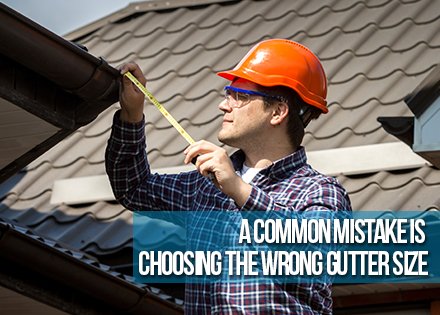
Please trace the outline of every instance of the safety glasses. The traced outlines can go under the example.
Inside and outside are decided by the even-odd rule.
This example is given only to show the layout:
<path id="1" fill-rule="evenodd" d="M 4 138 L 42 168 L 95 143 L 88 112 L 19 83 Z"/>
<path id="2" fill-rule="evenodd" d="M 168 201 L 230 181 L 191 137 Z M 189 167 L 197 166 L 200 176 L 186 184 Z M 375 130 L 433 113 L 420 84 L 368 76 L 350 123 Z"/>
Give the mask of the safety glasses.
<path id="1" fill-rule="evenodd" d="M 251 96 L 256 96 L 269 97 L 274 98 L 281 101 L 280 97 L 263 93 L 227 86 L 225 89 L 225 98 L 227 102 L 229 107 L 234 108 L 240 108 L 250 103 Z M 310 123 L 312 116 L 310 109 L 306 106 L 299 109 L 298 113 L 304 125 L 304 128 Z"/>
<path id="2" fill-rule="evenodd" d="M 279 99 L 279 97 L 273 95 L 269 95 L 264 93 L 242 89 L 237 88 L 229 86 L 228 86 L 226 87 L 225 88 L 225 98 L 227 101 L 228 105 L 232 108 L 238 108 L 242 107 L 246 105 L 250 102 L 252 96 L 272 97 L 273 98 Z"/>

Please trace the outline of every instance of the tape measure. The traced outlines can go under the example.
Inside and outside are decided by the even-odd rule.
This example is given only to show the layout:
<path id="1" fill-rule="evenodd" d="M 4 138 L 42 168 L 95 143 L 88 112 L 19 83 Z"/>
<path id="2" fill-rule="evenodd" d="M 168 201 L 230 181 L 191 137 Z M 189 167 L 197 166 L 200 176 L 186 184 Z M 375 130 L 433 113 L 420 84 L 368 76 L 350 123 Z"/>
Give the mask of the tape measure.
<path id="1" fill-rule="evenodd" d="M 141 84 L 130 72 L 126 72 L 125 75 L 142 91 L 159 110 L 172 125 L 179 133 L 180 135 L 184 137 L 189 144 L 193 144 L 195 141 L 191 137 L 172 116 L 156 99 L 146 88 L 146 87 Z M 214 176 L 210 171 L 209 176 L 212 182 L 214 180 Z M 197 157 L 195 157 L 191 162 L 196 166 Z"/>
<path id="2" fill-rule="evenodd" d="M 190 144 L 192 144 L 195 142 L 191 137 L 181 126 L 172 116 L 156 99 L 130 72 L 126 72 L 125 75 L 142 91 L 159 110 L 163 115 L 179 133 L 180 135 L 184 137 L 186 141 Z"/>

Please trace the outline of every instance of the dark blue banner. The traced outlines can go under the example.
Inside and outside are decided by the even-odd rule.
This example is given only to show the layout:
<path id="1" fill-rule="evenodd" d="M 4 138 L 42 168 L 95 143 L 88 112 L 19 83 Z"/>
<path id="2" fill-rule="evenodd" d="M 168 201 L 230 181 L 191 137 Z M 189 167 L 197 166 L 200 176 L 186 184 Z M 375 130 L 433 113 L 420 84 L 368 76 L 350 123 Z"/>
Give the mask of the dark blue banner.
<path id="1" fill-rule="evenodd" d="M 152 283 L 212 282 L 220 281 L 235 282 L 268 282 L 301 283 L 308 282 L 365 283 L 388 283 L 392 282 L 421 283 L 438 282 L 440 278 L 440 247 L 436 244 L 440 237 L 440 219 L 437 212 L 345 212 L 328 211 L 246 212 L 237 211 L 189 212 L 177 212 L 155 211 L 155 212 L 134 212 L 133 236 L 134 241 L 133 258 L 133 273 L 135 282 Z"/>

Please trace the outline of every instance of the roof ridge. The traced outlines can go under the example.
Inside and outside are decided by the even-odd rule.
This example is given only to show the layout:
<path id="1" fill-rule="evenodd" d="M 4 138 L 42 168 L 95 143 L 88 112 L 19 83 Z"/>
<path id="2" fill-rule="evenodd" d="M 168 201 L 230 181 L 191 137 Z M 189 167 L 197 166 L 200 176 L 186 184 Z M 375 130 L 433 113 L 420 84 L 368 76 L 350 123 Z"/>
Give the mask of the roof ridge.
<path id="1" fill-rule="evenodd" d="M 194 126 L 203 126 L 208 124 L 214 121 L 223 115 L 220 112 L 219 114 L 208 120 L 202 122 L 196 123 L 195 123 L 190 119 L 185 117 L 176 121 L 180 124 L 183 122 L 188 122 L 189 125 Z M 112 130 L 112 126 L 110 125 L 102 131 L 92 134 L 86 134 L 86 132 L 82 130 L 75 131 L 78 133 L 84 138 L 89 138 L 87 139 L 100 137 Z M 151 126 L 156 130 L 165 130 L 175 128 L 169 123 L 165 126 L 159 126 L 153 121 L 147 121 L 144 126 Z"/>
<path id="2" fill-rule="evenodd" d="M 186 54 L 198 47 L 202 47 L 206 51 L 211 51 L 218 50 L 228 45 L 233 42 L 237 42 L 238 46 L 247 47 L 253 45 L 265 39 L 269 39 L 269 35 L 265 35 L 259 39 L 252 42 L 251 43 L 241 44 L 235 40 L 232 39 L 218 46 L 211 48 L 205 47 L 207 46 L 201 43 L 197 43 L 190 47 L 185 50 L 176 52 L 171 49 L 167 47 L 163 48 L 156 52 L 147 56 L 141 56 L 137 53 L 133 52 L 130 52 L 124 56 L 117 59 L 107 59 L 109 63 L 116 63 L 124 61 L 122 60 L 127 60 L 129 56 L 133 55 L 140 60 L 153 58 L 166 51 L 170 52 L 173 55 L 181 55 Z"/>
<path id="3" fill-rule="evenodd" d="M 336 101 L 333 101 L 329 103 L 327 107 L 334 106 L 338 106 L 343 110 L 350 110 L 359 108 L 363 106 L 372 101 L 377 101 L 380 105 L 384 106 L 395 105 L 405 100 L 406 98 L 406 94 L 404 97 L 388 102 L 381 101 L 380 99 L 376 97 L 372 97 L 368 99 L 362 103 L 356 105 L 350 106 L 343 106 L 340 102 Z"/>
<path id="4" fill-rule="evenodd" d="M 74 160 L 69 162 L 62 165 L 55 165 L 51 162 L 46 160 L 31 168 L 32 169 L 27 169 L 26 172 L 30 172 L 36 170 L 44 164 L 47 164 L 51 166 L 51 168 L 55 169 L 59 169 L 66 168 L 78 162 L 79 161 L 84 161 L 88 164 L 92 165 L 103 164 L 105 163 L 105 160 L 91 161 L 89 161 L 87 157 L 83 156 L 79 156 L 81 157 L 78 157 Z M 148 151 L 147 150 L 147 155 L 151 153 L 152 152 L 158 152 L 161 156 L 165 157 L 176 156 L 180 154 L 185 150 L 186 146 L 185 147 L 176 151 L 172 153 L 164 153 L 158 148 L 154 148 Z M 225 146 L 222 143 L 221 147 Z M 52 189 L 48 189 L 46 190 L 50 190 Z"/>
<path id="5" fill-rule="evenodd" d="M 132 16 L 152 11 L 160 11 L 173 9 L 177 9 L 185 7 L 204 6 L 221 3 L 233 2 L 238 0 L 177 0 L 159 1 L 161 0 L 151 1 L 146 0 L 146 1 L 133 2 L 129 4 L 123 9 L 108 15 L 96 21 L 69 33 L 64 36 L 70 40 L 76 40 L 95 32 L 108 24 L 112 24 L 122 20 L 127 19 Z"/>
<path id="6" fill-rule="evenodd" d="M 349 131 L 354 135 L 359 136 L 363 136 L 376 132 L 381 129 L 381 125 L 379 125 L 379 126 L 367 131 L 363 132 L 357 132 L 352 128 L 347 126 L 338 130 L 332 134 L 329 134 L 325 136 L 317 136 L 313 133 L 311 131 L 307 131 L 306 130 L 305 135 L 310 135 L 313 139 L 318 140 L 322 140 L 329 139 L 336 136 L 340 134 L 344 131 Z"/>
<path id="7" fill-rule="evenodd" d="M 164 153 L 158 148 L 154 148 L 148 151 L 147 154 L 147 155 L 153 152 L 157 152 L 160 156 L 165 157 L 176 156 L 180 154 L 184 151 L 186 147 L 184 148 L 179 150 L 172 153 Z M 218 146 L 222 147 L 226 146 L 224 144 L 219 144 Z"/>
<path id="8" fill-rule="evenodd" d="M 60 224 L 67 224 L 79 221 L 83 218 L 87 216 L 92 217 L 97 221 L 100 222 L 111 220 L 117 217 L 123 213 L 129 211 L 121 206 L 121 210 L 117 213 L 115 214 L 105 218 L 101 218 L 97 216 L 94 212 L 90 211 L 86 211 L 82 213 L 77 216 L 71 216 L 65 215 L 66 218 L 72 218 L 69 220 L 61 220 L 55 215 L 53 214 L 57 212 L 54 212 L 46 213 L 42 216 L 40 220 L 35 222 L 31 224 L 27 224 L 27 226 L 32 227 L 33 227 L 37 226 L 50 219 Z M 65 207 L 76 208 L 78 207 L 73 207 L 70 205 L 64 205 Z M 100 202 L 91 202 L 95 204 Z M 60 210 L 61 213 L 66 214 L 64 213 Z"/>
<path id="9" fill-rule="evenodd" d="M 79 161 L 85 160 L 86 163 L 90 165 L 95 165 L 104 163 L 104 160 L 100 161 L 89 161 L 87 157 L 85 156 L 79 156 L 74 160 L 70 162 L 63 165 L 56 165 L 51 161 L 45 160 L 36 165 L 31 168 L 28 168 L 22 172 L 29 172 L 34 171 L 41 167 L 41 166 L 46 164 L 50 166 L 50 168 L 57 169 L 65 168 L 74 164 L 78 162 Z"/>
<path id="10" fill-rule="evenodd" d="M 311 38 L 318 37 L 322 37 L 330 33 L 335 30 L 340 30 L 344 34 L 352 34 L 360 32 L 366 29 L 371 26 L 376 26 L 378 30 L 386 30 L 398 27 L 407 21 L 412 21 L 414 25 L 418 25 L 417 26 L 430 24 L 440 19 L 440 15 L 429 21 L 421 22 L 415 22 L 411 17 L 406 17 L 394 24 L 386 26 L 382 26 L 378 23 L 374 21 L 368 23 L 356 29 L 349 30 L 345 30 L 344 27 L 339 26 L 335 26 L 321 33 L 315 34 L 311 34 L 308 32 L 303 30 L 299 31 L 288 39 L 292 39 L 302 33 L 306 35 Z"/>
<path id="11" fill-rule="evenodd" d="M 353 74 L 350 78 L 338 81 L 333 81 L 329 78 L 328 83 L 330 85 L 344 84 L 358 76 L 363 76 L 367 79 L 372 81 L 384 79 L 399 71 L 408 76 L 415 76 L 423 74 L 433 69 L 438 64 L 432 64 L 428 68 L 421 70 L 417 72 L 411 73 L 399 68 L 395 69 L 384 75 L 375 77 L 369 77 L 367 74 L 360 72 Z M 148 81 L 151 82 L 160 80 L 169 75 L 174 74 L 179 78 L 188 78 L 198 74 L 204 70 L 208 69 L 214 74 L 221 70 L 216 71 L 212 67 L 208 66 L 204 66 L 191 73 L 185 74 L 181 74 L 176 70 L 170 70 L 163 74 L 157 77 L 152 78 L 148 76 Z M 370 56 L 365 54 L 362 56 Z M 418 45 L 414 45 L 415 48 Z M 440 48 L 440 45 L 437 47 Z"/>
<path id="12" fill-rule="evenodd" d="M 113 247 L 103 247 L 101 246 L 95 241 L 90 242 L 85 244 L 80 250 L 83 251 L 87 251 L 87 248 L 94 247 L 98 249 L 105 255 L 105 251 L 108 254 L 116 252 L 126 247 L 129 247 L 130 243 L 134 242 L 133 241 L 133 238 L 128 238 L 127 240 Z"/>
<path id="13" fill-rule="evenodd" d="M 172 74 L 173 73 L 178 77 L 180 78 L 189 77 L 199 74 L 201 72 L 206 69 L 210 70 L 212 71 L 209 71 L 215 74 L 219 71 L 216 71 L 211 67 L 207 65 L 204 66 L 188 74 L 183 75 L 179 74 L 179 72 L 173 69 L 172 69 L 157 77 L 151 78 L 152 77 L 148 77 L 148 82 L 155 81 L 162 79 L 168 75 Z"/>
<path id="14" fill-rule="evenodd" d="M 168 98 L 160 101 L 163 104 L 165 104 L 175 98 L 180 96 L 184 101 L 193 101 L 201 99 L 212 93 L 218 93 L 218 90 L 216 89 L 210 89 L 212 90 L 208 90 L 203 94 L 196 97 L 188 98 L 181 93 L 178 93 L 174 94 Z"/>
<path id="15" fill-rule="evenodd" d="M 232 43 L 237 43 L 237 46 L 244 47 L 249 47 L 263 40 L 271 38 L 268 34 L 261 37 L 248 43 L 243 43 L 233 39 L 224 42 L 214 47 L 208 47 L 202 43 L 196 43 L 190 47 L 184 50 L 178 51 L 165 47 L 148 55 L 143 56 L 137 52 L 129 52 L 123 56 L 113 59 L 107 58 L 108 63 L 118 63 L 128 59 L 131 55 L 140 60 L 154 58 L 164 52 L 168 52 L 172 55 L 181 55 L 186 54 L 199 47 L 203 48 L 206 51 L 213 51 L 221 49 Z M 401 25 L 406 21 L 410 21 L 411 19 L 406 18 L 390 27 L 380 27 L 377 23 L 373 22 L 368 23 L 364 26 L 356 30 L 346 31 L 341 26 L 335 26 L 330 29 L 318 34 L 310 34 L 309 32 L 301 30 L 290 36 L 286 37 L 286 39 L 294 40 L 294 38 L 301 34 L 309 38 L 315 38 L 325 36 L 336 30 L 340 30 L 344 35 L 357 33 L 357 32 L 362 31 L 371 26 L 375 26 L 377 30 L 385 30 L 395 28 Z M 432 46 L 428 43 L 424 41 L 420 41 L 409 47 L 403 49 L 397 50 L 392 49 L 389 45 L 383 45 L 374 50 L 367 53 L 357 54 L 350 50 L 345 50 L 334 56 L 328 57 L 320 57 L 321 62 L 335 59 L 348 52 L 350 52 L 355 56 L 365 56 L 373 54 L 385 47 L 389 47 L 390 51 L 395 52 L 404 52 L 413 49 L 414 47 L 423 43 L 432 49 L 440 47 L 435 45 Z M 430 23 L 414 23 L 417 26 L 426 25 Z M 434 21 L 440 20 L 440 15 L 433 20 Z"/>
<path id="16" fill-rule="evenodd" d="M 370 77 L 366 74 L 362 72 L 355 73 L 355 74 L 350 77 L 350 78 L 339 81 L 333 81 L 329 80 L 328 85 L 333 85 L 344 84 L 350 81 L 359 76 L 363 76 L 365 78 L 370 81 L 376 81 L 384 79 L 389 77 L 398 72 L 400 72 L 407 76 L 415 76 L 423 74 L 430 71 L 431 70 L 437 66 L 437 64 L 435 64 L 430 66 L 426 69 L 421 70 L 418 72 L 411 73 L 407 72 L 402 69 L 398 68 L 399 69 L 395 69 L 384 75 L 376 77 Z"/>
<path id="17" fill-rule="evenodd" d="M 388 187 L 376 181 L 374 181 L 370 182 L 363 186 L 357 189 L 353 190 L 348 190 L 346 191 L 350 194 L 355 194 L 361 192 L 367 188 L 374 185 L 375 186 L 379 187 L 380 189 L 384 191 L 388 191 L 397 190 L 404 187 L 413 182 L 416 181 L 422 182 L 425 186 L 436 186 L 440 185 L 440 181 L 432 183 L 426 182 L 423 178 L 419 177 L 414 177 L 412 178 L 411 178 L 405 182 L 397 185 L 391 186 Z M 407 173 L 414 171 L 413 169 L 410 169 Z M 426 166 L 424 167 L 429 167 L 433 168 L 430 166 Z M 422 168 L 423 167 L 419 167 L 418 169 Z M 389 171 L 384 171 L 387 172 Z"/>
<path id="18" fill-rule="evenodd" d="M 185 121 L 186 121 L 192 126 L 203 126 L 208 124 L 223 116 L 224 115 L 220 113 L 214 117 L 208 120 L 201 123 L 194 123 L 188 118 L 184 118 L 179 120 L 178 123 L 180 124 Z M 147 122 L 146 122 L 145 126 L 152 126 L 154 129 L 159 130 L 165 130 L 174 128 L 175 127 L 170 124 L 165 125 L 167 126 L 160 127 L 156 126 L 155 122 L 149 121 Z"/>
<path id="19" fill-rule="evenodd" d="M 390 50 L 390 52 L 395 53 L 401 53 L 409 51 L 413 49 L 422 44 L 426 45 L 428 49 L 429 48 L 432 49 L 436 49 L 440 48 L 440 45 L 431 45 L 425 41 L 419 41 L 413 45 L 404 49 L 393 49 L 391 46 L 387 45 L 383 45 L 379 47 L 373 51 L 366 53 L 357 53 L 350 49 L 347 49 L 343 51 L 337 55 L 330 57 L 320 57 L 321 62 L 322 61 L 327 61 L 336 59 L 347 53 L 349 53 L 353 55 L 353 57 L 364 57 L 372 55 L 376 53 L 385 48 Z"/>
<path id="20" fill-rule="evenodd" d="M 346 7 L 339 9 L 334 9 L 329 4 L 325 4 L 314 11 L 306 13 L 300 13 L 299 10 L 292 9 L 287 11 L 282 14 L 272 18 L 266 18 L 264 14 L 256 14 L 246 20 L 238 22 L 234 22 L 229 19 L 225 18 L 215 22 L 216 23 L 206 26 L 200 26 L 194 22 L 190 22 L 181 27 L 181 28 L 170 31 L 168 31 L 163 27 L 157 27 L 146 33 L 138 35 L 134 35 L 133 38 L 145 37 L 151 35 L 159 30 L 163 30 L 167 34 L 179 33 L 180 32 L 191 26 L 195 26 L 199 29 L 207 29 L 215 27 L 224 22 L 229 21 L 231 25 L 242 25 L 248 23 L 257 17 L 261 17 L 264 21 L 274 21 L 284 17 L 290 14 L 294 14 L 299 17 L 308 17 L 316 14 L 320 12 L 325 9 L 329 10 L 333 13 L 345 12 L 350 10 L 359 5 L 363 5 L 367 8 L 377 8 L 385 6 L 394 1 L 392 0 L 388 0 L 383 3 L 375 5 L 370 5 L 361 0 L 356 2 L 352 3 Z M 113 38 L 109 39 L 104 39 L 100 34 L 96 34 L 91 36 L 85 41 L 79 41 L 83 44 L 95 38 L 99 38 L 102 42 L 113 41 L 118 39 L 127 34 L 135 34 L 131 31 L 124 31 L 117 36 Z M 155 10 L 153 10 L 149 11 L 145 11 L 142 13 L 151 12 Z M 110 22 L 113 23 L 117 23 L 117 20 Z M 187 7 L 179 7 L 183 8 L 187 9 Z M 135 13 L 139 14 L 139 12 L 132 12 Z M 417 2 L 418 0 L 412 1 Z M 403 2 L 399 0 L 399 2 Z"/>

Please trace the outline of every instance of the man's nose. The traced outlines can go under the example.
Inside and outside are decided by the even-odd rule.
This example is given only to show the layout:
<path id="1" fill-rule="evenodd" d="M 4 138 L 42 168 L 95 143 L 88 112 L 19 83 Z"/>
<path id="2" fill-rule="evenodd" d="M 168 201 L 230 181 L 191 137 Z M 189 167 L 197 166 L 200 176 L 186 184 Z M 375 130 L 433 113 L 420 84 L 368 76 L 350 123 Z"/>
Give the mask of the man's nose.
<path id="1" fill-rule="evenodd" d="M 225 112 L 229 112 L 231 111 L 231 107 L 230 107 L 226 98 L 224 98 L 222 102 L 220 102 L 218 106 L 220 110 L 221 110 Z"/>

